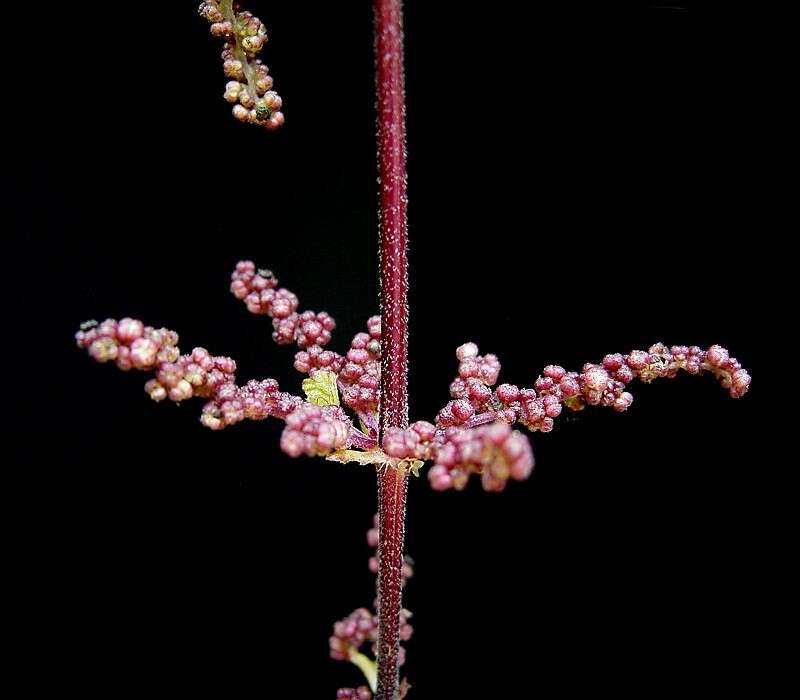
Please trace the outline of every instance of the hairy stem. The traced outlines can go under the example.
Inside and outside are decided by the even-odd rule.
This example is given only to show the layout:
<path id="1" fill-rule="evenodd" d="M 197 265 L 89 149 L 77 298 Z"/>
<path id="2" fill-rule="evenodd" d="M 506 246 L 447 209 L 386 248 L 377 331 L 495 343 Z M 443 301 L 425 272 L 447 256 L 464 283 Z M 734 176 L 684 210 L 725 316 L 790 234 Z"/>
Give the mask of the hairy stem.
<path id="1" fill-rule="evenodd" d="M 377 656 L 378 672 L 378 685 L 375 700 L 397 700 L 399 684 L 399 640 L 403 554 L 404 524 L 408 477 L 407 471 L 388 466 L 379 471 L 379 531 L 378 613 L 379 619 Z"/>
<path id="2" fill-rule="evenodd" d="M 401 0 L 374 0 L 376 76 L 380 197 L 380 268 L 382 333 L 381 350 L 382 354 L 379 427 L 381 435 L 388 427 L 408 427 L 407 370 L 407 341 L 408 307 L 405 111 Z M 379 524 L 380 534 L 378 588 L 378 683 L 376 700 L 396 700 L 399 690 L 398 658 L 405 507 L 408 477 L 405 470 L 386 468 L 379 471 Z"/>

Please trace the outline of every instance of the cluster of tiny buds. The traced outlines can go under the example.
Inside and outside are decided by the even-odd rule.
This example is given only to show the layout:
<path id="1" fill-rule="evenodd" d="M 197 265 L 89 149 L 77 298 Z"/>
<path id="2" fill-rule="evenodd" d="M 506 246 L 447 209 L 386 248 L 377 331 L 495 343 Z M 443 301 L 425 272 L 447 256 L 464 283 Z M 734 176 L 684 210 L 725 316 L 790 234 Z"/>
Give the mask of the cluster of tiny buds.
<path id="1" fill-rule="evenodd" d="M 401 459 L 410 458 L 426 461 L 431 458 L 431 445 L 437 434 L 437 427 L 426 421 L 418 421 L 410 425 L 408 429 L 395 428 L 391 427 L 386 430 L 382 438 L 381 447 L 388 456 Z"/>
<path id="2" fill-rule="evenodd" d="M 635 350 L 626 355 L 617 353 L 606 355 L 600 364 L 586 363 L 580 372 L 569 372 L 557 365 L 548 365 L 529 389 L 506 383 L 490 388 L 498 379 L 501 364 L 494 355 L 481 356 L 474 342 L 458 347 L 459 375 L 450 385 L 451 400 L 437 415 L 435 425 L 424 421 L 412 424 L 408 429 L 390 428 L 383 435 L 381 447 L 391 457 L 435 461 L 427 476 L 436 490 L 463 489 L 471 473 L 480 474 L 484 489 L 492 491 L 502 490 L 509 478 L 524 479 L 532 472 L 533 456 L 527 438 L 509 428 L 517 421 L 532 431 L 550 432 L 564 406 L 575 412 L 589 405 L 610 407 L 619 412 L 627 411 L 634 397 L 625 388 L 636 378 L 648 383 L 658 377 L 674 377 L 681 370 L 694 375 L 711 371 L 735 399 L 743 396 L 750 386 L 750 376 L 725 348 L 715 344 L 705 351 L 696 346 L 667 346 L 657 342 L 646 351 Z"/>
<path id="3" fill-rule="evenodd" d="M 168 398 L 176 403 L 196 396 L 205 398 L 214 396 L 223 385 L 234 382 L 235 363 L 231 358 L 211 356 L 205 348 L 195 348 L 190 355 L 181 355 L 177 343 L 179 334 L 164 328 L 156 330 L 136 319 L 124 318 L 118 322 L 113 319 L 108 319 L 102 323 L 86 322 L 75 336 L 79 347 L 87 349 L 90 355 L 99 362 L 115 361 L 118 367 L 124 369 L 155 370 L 155 377 L 146 382 L 145 389 L 151 399 L 157 402 Z"/>
<path id="4" fill-rule="evenodd" d="M 457 348 L 456 355 L 459 361 L 458 377 L 450 384 L 450 393 L 454 400 L 448 403 L 437 415 L 436 421 L 437 427 L 444 428 L 466 424 L 476 413 L 481 413 L 489 409 L 493 396 L 491 388 L 497 381 L 501 367 L 498 357 L 492 354 L 481 356 L 475 343 L 469 342 Z"/>
<path id="5" fill-rule="evenodd" d="M 488 491 L 502 491 L 510 477 L 519 481 L 528 478 L 534 466 L 533 454 L 528 439 L 518 431 L 513 431 L 508 423 L 500 421 L 468 429 L 451 427 L 442 430 L 425 421 L 417 421 L 406 430 L 398 429 L 387 429 L 382 441 L 382 448 L 388 455 L 399 458 L 432 459 L 435 463 L 428 471 L 428 478 L 434 490 L 464 489 L 471 473 L 479 474 L 484 489 Z"/>
<path id="6" fill-rule="evenodd" d="M 100 363 L 114 361 L 122 370 L 137 369 L 154 372 L 154 376 L 145 383 L 145 392 L 156 402 L 166 399 L 179 402 L 195 397 L 209 399 L 202 411 L 200 419 L 203 426 L 217 431 L 245 419 L 260 420 L 273 416 L 284 419 L 305 403 L 298 397 L 279 391 L 278 384 L 274 379 L 252 380 L 242 387 L 235 383 L 236 364 L 230 357 L 213 356 L 203 347 L 194 348 L 190 354 L 181 355 L 178 345 L 178 334 L 168 329 L 156 329 L 136 319 L 124 318 L 120 322 L 110 318 L 99 324 L 94 321 L 84 323 L 76 335 L 77 345 Z"/>
<path id="7" fill-rule="evenodd" d="M 277 380 L 272 379 L 251 380 L 242 387 L 231 382 L 220 387 L 213 400 L 208 402 L 204 407 L 201 417 L 202 424 L 209 429 L 218 430 L 228 427 L 245 419 L 262 420 L 272 416 L 283 420 L 304 405 L 302 399 L 286 392 L 279 392 Z"/>
<path id="8" fill-rule="evenodd" d="M 349 661 L 351 654 L 355 653 L 366 641 L 373 641 L 377 640 L 378 617 L 365 608 L 358 608 L 345 618 L 334 624 L 333 634 L 329 639 L 330 658 L 342 661 Z"/>
<path id="9" fill-rule="evenodd" d="M 213 357 L 203 348 L 193 348 L 192 354 L 180 356 L 176 362 L 164 362 L 157 367 L 155 378 L 148 381 L 145 385 L 145 390 L 151 399 L 158 402 L 168 397 L 173 401 L 178 402 L 194 397 L 210 397 L 216 395 L 221 386 L 235 381 L 234 373 L 236 369 L 235 361 L 227 357 Z"/>
<path id="10" fill-rule="evenodd" d="M 279 281 L 269 269 L 257 269 L 254 262 L 248 260 L 238 262 L 231 276 L 230 292 L 237 298 L 244 301 L 249 311 L 254 314 L 264 314 L 275 320 L 282 320 L 292 317 L 297 310 L 299 302 L 296 296 L 288 290 L 281 288 L 276 290 Z"/>
<path id="11" fill-rule="evenodd" d="M 284 123 L 281 97 L 272 90 L 273 82 L 267 67 L 256 57 L 267 40 L 266 28 L 259 19 L 247 11 L 236 11 L 231 0 L 207 0 L 199 6 L 199 14 L 211 23 L 210 32 L 214 36 L 225 40 L 222 56 L 224 72 L 229 81 L 226 85 L 224 98 L 233 105 L 232 114 L 239 121 L 262 126 L 269 130 L 275 130 Z"/>
<path id="12" fill-rule="evenodd" d="M 751 381 L 750 375 L 735 358 L 731 357 L 728 350 L 718 345 L 713 345 L 706 351 L 705 358 L 702 368 L 712 372 L 720 381 L 722 387 L 728 389 L 732 398 L 741 398 L 748 391 Z M 674 358 L 678 361 L 679 355 Z"/>
<path id="13" fill-rule="evenodd" d="M 296 370 L 304 374 L 314 375 L 318 370 L 328 370 L 338 374 L 341 370 L 344 362 L 344 358 L 335 352 L 328 350 L 323 350 L 321 346 L 315 344 L 308 347 L 308 350 L 302 350 L 295 355 L 294 366 Z"/>
<path id="14" fill-rule="evenodd" d="M 351 424 L 350 420 L 338 406 L 321 406 L 305 403 L 286 418 L 286 424 L 280 440 L 281 449 L 289 456 L 296 457 L 303 455 L 312 456 L 324 455 L 336 450 L 348 447 Z"/>
<path id="15" fill-rule="evenodd" d="M 504 489 L 509 478 L 524 480 L 530 476 L 534 466 L 533 454 L 528 438 L 518 431 L 513 431 L 507 423 L 496 422 L 491 424 L 470 429 L 448 428 L 441 443 L 434 443 L 433 455 L 435 463 L 427 473 L 432 489 L 440 491 L 451 489 L 462 490 L 467 484 L 470 474 L 479 473 L 483 490 L 498 492 Z"/>
<path id="16" fill-rule="evenodd" d="M 367 331 L 356 334 L 346 355 L 338 377 L 342 390 L 342 399 L 346 405 L 362 415 L 377 414 L 380 380 L 381 336 L 381 316 L 373 316 L 367 320 Z"/>
<path id="17" fill-rule="evenodd" d="M 289 290 L 277 288 L 278 280 L 269 269 L 258 269 L 253 261 L 245 260 L 238 263 L 232 275 L 230 289 L 233 295 L 244 302 L 251 313 L 271 316 L 273 324 L 273 339 L 280 344 L 296 343 L 300 350 L 295 354 L 294 366 L 299 372 L 313 376 L 318 370 L 327 370 L 337 375 L 337 382 L 343 403 L 360 415 L 366 424 L 373 424 L 377 415 L 380 380 L 381 336 L 381 316 L 373 316 L 367 320 L 367 331 L 356 334 L 345 357 L 326 348 L 336 324 L 333 318 L 326 312 L 297 312 L 299 301 Z M 495 357 L 489 355 L 476 370 L 480 376 L 490 379 L 500 369 Z"/>
<path id="18" fill-rule="evenodd" d="M 480 357 L 478 346 L 472 342 L 468 342 L 456 349 L 456 355 L 459 362 L 458 374 L 460 379 L 465 380 L 476 378 L 489 387 L 494 385 L 497 381 L 501 367 L 498 358 L 491 353 Z"/>
<path id="19" fill-rule="evenodd" d="M 520 388 L 512 384 L 501 384 L 492 392 L 486 384 L 486 377 L 496 380 L 499 364 L 494 356 L 479 357 L 476 345 L 467 343 L 456 350 L 460 362 L 459 375 L 450 386 L 451 400 L 437 415 L 436 426 L 440 429 L 457 426 L 472 427 L 496 420 L 512 423 L 518 421 L 532 431 L 550 432 L 564 405 L 572 411 L 582 410 L 586 405 L 611 407 L 618 412 L 628 410 L 634 398 L 625 388 L 635 377 L 647 383 L 658 377 L 673 377 L 681 370 L 697 375 L 710 370 L 735 399 L 743 396 L 749 388 L 750 376 L 724 348 L 715 344 L 705 352 L 696 346 L 666 346 L 660 343 L 655 344 L 646 351 L 635 350 L 626 355 L 617 353 L 606 355 L 600 364 L 585 363 L 580 373 L 568 371 L 557 365 L 548 365 L 531 388 Z M 491 360 L 490 371 L 486 371 L 487 360 Z"/>
<path id="20" fill-rule="evenodd" d="M 82 324 L 75 337 L 78 347 L 82 349 L 87 349 L 90 356 L 100 363 L 114 361 L 119 368 L 125 371 L 132 369 L 149 370 L 164 362 L 177 362 L 180 357 L 180 351 L 177 346 L 178 334 L 165 328 L 157 329 L 151 326 L 146 326 L 139 320 L 124 317 L 119 322 L 114 319 L 108 319 L 100 323 L 89 321 Z"/>
<path id="21" fill-rule="evenodd" d="M 331 334 L 335 327 L 335 320 L 326 312 L 307 311 L 297 314 L 299 303 L 296 295 L 284 288 L 276 288 L 279 282 L 271 270 L 257 269 L 254 262 L 248 260 L 238 262 L 231 278 L 230 292 L 246 304 L 248 312 L 270 316 L 273 323 L 273 340 L 279 344 L 297 344 L 306 354 L 298 353 L 298 370 L 308 372 L 312 369 L 326 368 L 336 372 L 342 361 L 333 353 L 324 354 L 322 348 L 330 342 Z"/>
<path id="22" fill-rule="evenodd" d="M 379 618 L 366 608 L 358 608 L 345 618 L 334 624 L 333 634 L 329 639 L 329 650 L 331 658 L 341 661 L 349 661 L 364 643 L 368 641 L 374 645 L 377 641 Z M 407 609 L 401 609 L 399 635 L 400 641 L 408 641 L 413 633 L 413 628 L 409 621 L 411 614 Z M 401 646 L 399 652 L 399 665 L 403 665 L 405 661 L 405 649 Z"/>

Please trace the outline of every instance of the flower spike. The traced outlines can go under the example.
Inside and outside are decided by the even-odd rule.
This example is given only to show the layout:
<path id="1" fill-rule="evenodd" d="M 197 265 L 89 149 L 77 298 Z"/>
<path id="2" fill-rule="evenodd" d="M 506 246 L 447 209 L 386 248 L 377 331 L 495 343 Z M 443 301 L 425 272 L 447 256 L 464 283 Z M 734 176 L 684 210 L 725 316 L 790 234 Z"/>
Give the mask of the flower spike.
<path id="1" fill-rule="evenodd" d="M 273 80 L 266 65 L 256 58 L 267 40 L 266 28 L 260 20 L 249 12 L 239 10 L 239 4 L 229 0 L 206 0 L 198 8 L 199 14 L 211 23 L 210 34 L 225 41 L 222 54 L 224 74 L 229 80 L 225 88 L 224 99 L 233 105 L 232 114 L 238 121 L 258 125 L 273 131 L 283 125 L 285 118 L 281 110 L 282 100 L 278 93 L 272 90 Z"/>

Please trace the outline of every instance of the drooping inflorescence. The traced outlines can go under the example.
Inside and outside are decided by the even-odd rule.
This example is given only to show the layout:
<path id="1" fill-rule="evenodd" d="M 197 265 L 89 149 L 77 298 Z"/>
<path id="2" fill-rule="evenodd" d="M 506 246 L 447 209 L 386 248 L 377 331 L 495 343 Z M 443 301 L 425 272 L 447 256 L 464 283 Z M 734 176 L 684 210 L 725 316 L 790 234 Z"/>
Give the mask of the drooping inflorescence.
<path id="1" fill-rule="evenodd" d="M 199 14 L 211 23 L 210 34 L 225 41 L 222 56 L 224 73 L 229 80 L 225 88 L 224 99 L 233 105 L 232 114 L 238 121 L 259 125 L 270 130 L 278 129 L 284 122 L 284 116 L 281 110 L 282 100 L 278 93 L 272 90 L 273 81 L 268 68 L 257 57 L 267 39 L 266 29 L 263 23 L 250 12 L 240 10 L 239 4 L 230 0 L 205 0 L 199 7 Z"/>

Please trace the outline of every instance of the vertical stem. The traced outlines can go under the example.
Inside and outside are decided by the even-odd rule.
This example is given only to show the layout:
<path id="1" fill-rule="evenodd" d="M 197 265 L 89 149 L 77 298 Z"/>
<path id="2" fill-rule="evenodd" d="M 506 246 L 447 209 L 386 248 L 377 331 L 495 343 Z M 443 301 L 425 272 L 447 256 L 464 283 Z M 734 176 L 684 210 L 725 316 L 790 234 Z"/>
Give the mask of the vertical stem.
<path id="1" fill-rule="evenodd" d="M 380 261 L 382 336 L 382 358 L 380 424 L 381 433 L 388 427 L 406 427 L 408 420 L 407 376 L 407 334 L 408 312 L 406 157 L 405 130 L 405 101 L 403 67 L 402 22 L 401 0 L 375 0 L 375 33 L 380 199 Z"/>
<path id="2" fill-rule="evenodd" d="M 379 617 L 378 640 L 378 683 L 375 700 L 393 700 L 397 698 L 399 683 L 399 667 L 398 663 L 401 593 L 405 507 L 408 476 L 388 467 L 379 477 L 379 522 L 380 534 L 378 588 L 378 613 Z"/>
<path id="3" fill-rule="evenodd" d="M 381 434 L 389 427 L 408 427 L 407 372 L 408 277 L 407 268 L 407 221 L 404 76 L 403 69 L 402 0 L 374 0 L 379 179 L 380 183 L 380 260 L 382 339 L 382 357 L 379 425 Z M 396 700 L 398 693 L 399 616 L 401 607 L 401 583 L 407 475 L 387 468 L 379 477 L 379 527 L 380 531 L 378 593 L 378 683 L 376 700 Z"/>

